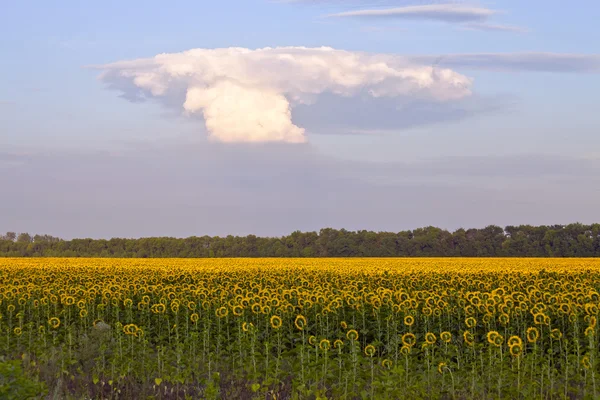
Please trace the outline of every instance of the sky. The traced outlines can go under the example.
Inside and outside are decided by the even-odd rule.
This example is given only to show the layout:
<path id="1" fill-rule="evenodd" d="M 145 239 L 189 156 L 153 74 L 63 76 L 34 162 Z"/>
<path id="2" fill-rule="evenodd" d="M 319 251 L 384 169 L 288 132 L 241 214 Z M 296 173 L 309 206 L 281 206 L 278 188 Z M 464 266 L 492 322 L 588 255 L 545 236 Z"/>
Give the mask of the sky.
<path id="1" fill-rule="evenodd" d="M 282 236 L 297 230 L 312 231 L 327 227 L 397 232 L 432 225 L 451 230 L 491 225 L 591 223 L 600 221 L 600 113 L 596 112 L 600 88 L 599 3 L 592 1 L 565 1 L 287 0 L 153 1 L 54 2 L 23 0 L 1 3 L 0 36 L 0 230 L 92 238 L 163 236 L 242 235 Z"/>

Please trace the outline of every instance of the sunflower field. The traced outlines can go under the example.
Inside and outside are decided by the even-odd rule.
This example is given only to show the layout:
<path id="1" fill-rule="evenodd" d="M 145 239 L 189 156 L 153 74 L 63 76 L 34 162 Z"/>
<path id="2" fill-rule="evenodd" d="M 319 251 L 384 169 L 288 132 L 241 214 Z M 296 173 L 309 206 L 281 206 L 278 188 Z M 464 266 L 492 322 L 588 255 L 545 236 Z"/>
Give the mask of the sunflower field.
<path id="1" fill-rule="evenodd" d="M 49 398 L 96 399 L 289 399 L 589 399 L 600 398 L 598 328 L 600 293 L 600 259 L 483 259 L 479 258 L 359 259 L 108 259 L 0 258 L 0 362 L 19 360 L 24 374 L 40 382 Z"/>

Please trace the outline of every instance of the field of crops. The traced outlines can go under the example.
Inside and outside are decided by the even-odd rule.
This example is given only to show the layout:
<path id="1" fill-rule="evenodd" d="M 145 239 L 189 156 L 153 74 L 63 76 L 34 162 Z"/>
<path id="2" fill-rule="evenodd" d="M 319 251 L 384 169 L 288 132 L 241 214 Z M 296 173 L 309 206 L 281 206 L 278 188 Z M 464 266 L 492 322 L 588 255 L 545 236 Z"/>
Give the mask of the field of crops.
<path id="1" fill-rule="evenodd" d="M 0 354 L 4 360 L 18 359 L 28 377 L 38 379 L 52 398 L 134 398 L 179 399 L 214 398 L 283 399 L 288 398 L 375 399 L 596 398 L 600 395 L 597 315 L 600 301 L 600 259 L 476 259 L 462 259 L 108 259 L 0 259 Z"/>

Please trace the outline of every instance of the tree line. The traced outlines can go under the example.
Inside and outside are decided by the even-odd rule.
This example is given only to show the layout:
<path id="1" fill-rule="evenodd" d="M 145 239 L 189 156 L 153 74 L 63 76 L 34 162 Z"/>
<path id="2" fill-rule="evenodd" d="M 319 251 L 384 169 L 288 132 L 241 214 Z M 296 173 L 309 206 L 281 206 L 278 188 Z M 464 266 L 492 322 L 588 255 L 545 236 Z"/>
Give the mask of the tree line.
<path id="1" fill-rule="evenodd" d="M 453 232 L 432 226 L 398 232 L 349 231 L 344 229 L 323 228 L 318 232 L 294 232 L 284 237 L 230 236 L 223 237 L 197 236 L 185 238 L 159 237 L 132 239 L 123 238 L 103 239 L 79 239 L 65 240 L 48 235 L 34 235 L 10 232 L 0 236 L 0 257 L 185 257 L 435 257 L 439 256 L 450 257 L 600 257 L 600 224 L 586 225 L 578 223 L 566 225 L 538 226 L 525 225 L 501 227 L 493 225 L 480 229 L 459 229 Z"/>

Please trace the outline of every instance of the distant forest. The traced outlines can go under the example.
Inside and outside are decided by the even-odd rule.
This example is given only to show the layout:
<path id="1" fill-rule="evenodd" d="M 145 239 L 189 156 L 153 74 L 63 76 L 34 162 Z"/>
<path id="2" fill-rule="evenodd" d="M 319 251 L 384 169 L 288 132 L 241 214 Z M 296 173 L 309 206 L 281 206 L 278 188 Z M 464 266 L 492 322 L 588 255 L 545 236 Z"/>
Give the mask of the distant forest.
<path id="1" fill-rule="evenodd" d="M 142 258 L 159 257 L 438 257 L 600 257 L 600 224 L 585 225 L 577 223 L 568 225 L 534 226 L 526 225 L 501 227 L 492 225 L 481 229 L 459 229 L 453 232 L 431 226 L 397 233 L 390 232 L 354 231 L 326 228 L 316 232 L 294 232 L 284 237 L 258 237 L 254 235 L 242 236 L 212 237 L 207 236 L 182 238 L 163 237 L 132 239 L 118 238 L 106 239 L 82 239 L 64 240 L 51 236 L 9 232 L 0 236 L 0 257 L 138 257 Z"/>

